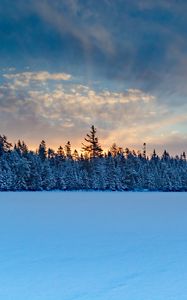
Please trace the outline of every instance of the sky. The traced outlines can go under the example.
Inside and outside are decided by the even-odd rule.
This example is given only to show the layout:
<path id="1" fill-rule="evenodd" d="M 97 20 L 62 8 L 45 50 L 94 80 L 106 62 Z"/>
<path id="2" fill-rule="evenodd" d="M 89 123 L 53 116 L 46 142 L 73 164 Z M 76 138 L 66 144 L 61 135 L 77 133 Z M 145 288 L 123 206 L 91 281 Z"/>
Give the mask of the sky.
<path id="1" fill-rule="evenodd" d="M 100 142 L 104 149 L 109 148 L 114 141 L 120 146 L 133 148 L 141 150 L 145 141 L 150 152 L 155 148 L 158 152 L 166 149 L 174 154 L 187 150 L 187 20 L 186 16 L 187 4 L 186 0 L 97 0 L 1 0 L 0 5 L 0 134 L 5 134 L 13 143 L 20 139 L 25 141 L 32 149 L 36 148 L 42 139 L 46 140 L 47 145 L 55 149 L 70 140 L 74 148 L 80 148 L 85 136 L 92 124 L 96 126 Z"/>

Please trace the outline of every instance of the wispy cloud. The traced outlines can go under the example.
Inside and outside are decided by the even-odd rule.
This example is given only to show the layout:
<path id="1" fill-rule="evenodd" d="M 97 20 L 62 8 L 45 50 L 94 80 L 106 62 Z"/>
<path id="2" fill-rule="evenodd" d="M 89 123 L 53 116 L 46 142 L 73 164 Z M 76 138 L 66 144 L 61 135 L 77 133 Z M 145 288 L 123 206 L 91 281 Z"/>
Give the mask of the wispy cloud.
<path id="1" fill-rule="evenodd" d="M 46 71 L 41 71 L 39 72 L 27 72 L 15 73 L 11 73 L 3 74 L 3 77 L 9 79 L 16 80 L 14 81 L 18 84 L 28 85 L 31 81 L 35 81 L 44 82 L 50 80 L 56 81 L 56 80 L 60 81 L 64 81 L 72 79 L 70 74 L 62 73 L 50 73 Z"/>
<path id="2" fill-rule="evenodd" d="M 103 26 L 101 22 L 97 22 L 95 21 L 91 23 L 86 21 L 85 17 L 89 10 L 89 8 L 86 10 L 84 5 L 82 5 L 76 1 L 70 0 L 72 1 L 63 1 L 62 5 L 58 2 L 54 2 L 54 4 L 48 1 L 42 2 L 35 2 L 32 8 L 41 18 L 51 26 L 63 37 L 67 34 L 76 39 L 81 45 L 87 56 L 95 48 L 97 48 L 106 54 L 113 54 L 115 50 L 115 46 L 113 42 L 113 38 L 110 32 L 107 27 Z M 70 10 L 73 14 L 66 15 L 64 6 L 70 8 Z M 81 12 L 79 16 L 75 13 L 80 9 Z"/>
<path id="3" fill-rule="evenodd" d="M 115 0 L 102 0 L 98 1 L 88 0 L 83 1 L 73 0 L 52 1 L 48 0 L 43 1 L 31 0 L 26 1 L 20 0 L 12 2 L 8 0 L 2 2 L 0 10 L 2 29 L 0 34 L 2 45 L 6 45 L 6 49 L 1 46 L 0 53 L 9 63 L 11 57 L 17 64 L 17 58 L 20 62 L 48 65 L 54 67 L 68 65 L 70 69 L 82 68 L 91 71 L 85 74 L 91 81 L 96 79 L 92 77 L 99 77 L 113 81 L 117 84 L 121 83 L 127 86 L 136 86 L 151 93 L 160 93 L 170 99 L 172 105 L 174 101 L 171 96 L 180 95 L 178 102 L 183 102 L 182 96 L 187 96 L 186 82 L 187 54 L 186 29 L 187 23 L 185 14 L 187 7 L 186 1 L 148 0 Z"/>

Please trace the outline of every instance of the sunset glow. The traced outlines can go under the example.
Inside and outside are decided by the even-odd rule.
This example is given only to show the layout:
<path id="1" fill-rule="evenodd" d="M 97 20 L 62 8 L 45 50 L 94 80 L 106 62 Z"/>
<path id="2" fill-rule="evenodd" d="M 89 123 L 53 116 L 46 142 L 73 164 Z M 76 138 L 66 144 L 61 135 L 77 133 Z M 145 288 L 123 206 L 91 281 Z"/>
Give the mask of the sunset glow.
<path id="1" fill-rule="evenodd" d="M 0 36 L 1 40 L 0 57 L 0 126 L 1 134 L 5 134 L 14 143 L 19 137 L 26 142 L 31 148 L 36 149 L 42 139 L 46 140 L 47 145 L 55 149 L 60 145 L 64 145 L 68 140 L 72 141 L 72 146 L 80 150 L 82 141 L 91 124 L 96 126 L 103 149 L 108 149 L 114 141 L 121 147 L 132 147 L 139 150 L 145 141 L 151 153 L 154 147 L 160 152 L 167 148 L 171 153 L 175 153 L 187 150 L 187 118 L 185 112 L 187 108 L 186 100 L 187 92 L 186 85 L 187 49 L 187 42 L 185 37 L 186 19 L 184 14 L 187 3 L 180 5 L 173 1 L 169 2 L 161 1 L 114 1 L 106 0 L 94 2 L 77 0 L 65 1 L 26 1 L 19 0 L 8 5 L 9 1 L 3 0 L 0 7 L 1 27 Z"/>

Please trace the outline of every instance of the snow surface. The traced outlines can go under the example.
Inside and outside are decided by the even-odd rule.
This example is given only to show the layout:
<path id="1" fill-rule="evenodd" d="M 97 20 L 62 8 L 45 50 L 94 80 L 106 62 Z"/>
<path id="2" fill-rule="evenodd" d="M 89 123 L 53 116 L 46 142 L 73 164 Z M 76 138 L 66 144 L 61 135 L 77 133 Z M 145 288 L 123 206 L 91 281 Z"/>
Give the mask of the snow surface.
<path id="1" fill-rule="evenodd" d="M 174 299 L 181 300 L 187 300 L 187 193 L 155 193 L 65 192 L 28 192 L 10 193 L 0 193 L 0 299 L 5 300 L 170 300 Z"/>

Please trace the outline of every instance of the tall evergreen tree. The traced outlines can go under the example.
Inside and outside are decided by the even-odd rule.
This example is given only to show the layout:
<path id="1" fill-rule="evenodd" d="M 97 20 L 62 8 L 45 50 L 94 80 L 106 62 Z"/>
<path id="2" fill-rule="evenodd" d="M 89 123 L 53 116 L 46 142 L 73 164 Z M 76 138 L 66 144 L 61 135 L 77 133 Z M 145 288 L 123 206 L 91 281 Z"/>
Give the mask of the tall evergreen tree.
<path id="1" fill-rule="evenodd" d="M 64 150 L 63 150 L 62 146 L 59 146 L 58 150 L 57 151 L 57 155 L 62 158 L 66 157 L 65 156 Z"/>
<path id="2" fill-rule="evenodd" d="M 93 124 L 91 127 L 90 133 L 86 135 L 85 140 L 87 143 L 87 145 L 83 144 L 82 148 L 84 152 L 86 152 L 88 154 L 89 158 L 101 157 L 103 151 L 98 141 L 98 137 L 96 135 L 96 129 Z"/>
<path id="3" fill-rule="evenodd" d="M 44 140 L 42 140 L 39 146 L 39 148 L 38 152 L 39 156 L 43 162 L 45 160 L 47 155 L 46 144 Z"/>
<path id="4" fill-rule="evenodd" d="M 1 136 L 0 134 L 0 156 L 4 155 L 2 154 L 8 152 L 9 152 L 12 146 L 12 144 L 8 142 L 7 137 L 5 135 Z"/>
<path id="5" fill-rule="evenodd" d="M 65 150 L 66 156 L 69 160 L 70 159 L 72 158 L 71 149 L 71 145 L 70 141 L 68 141 L 65 146 Z"/>

